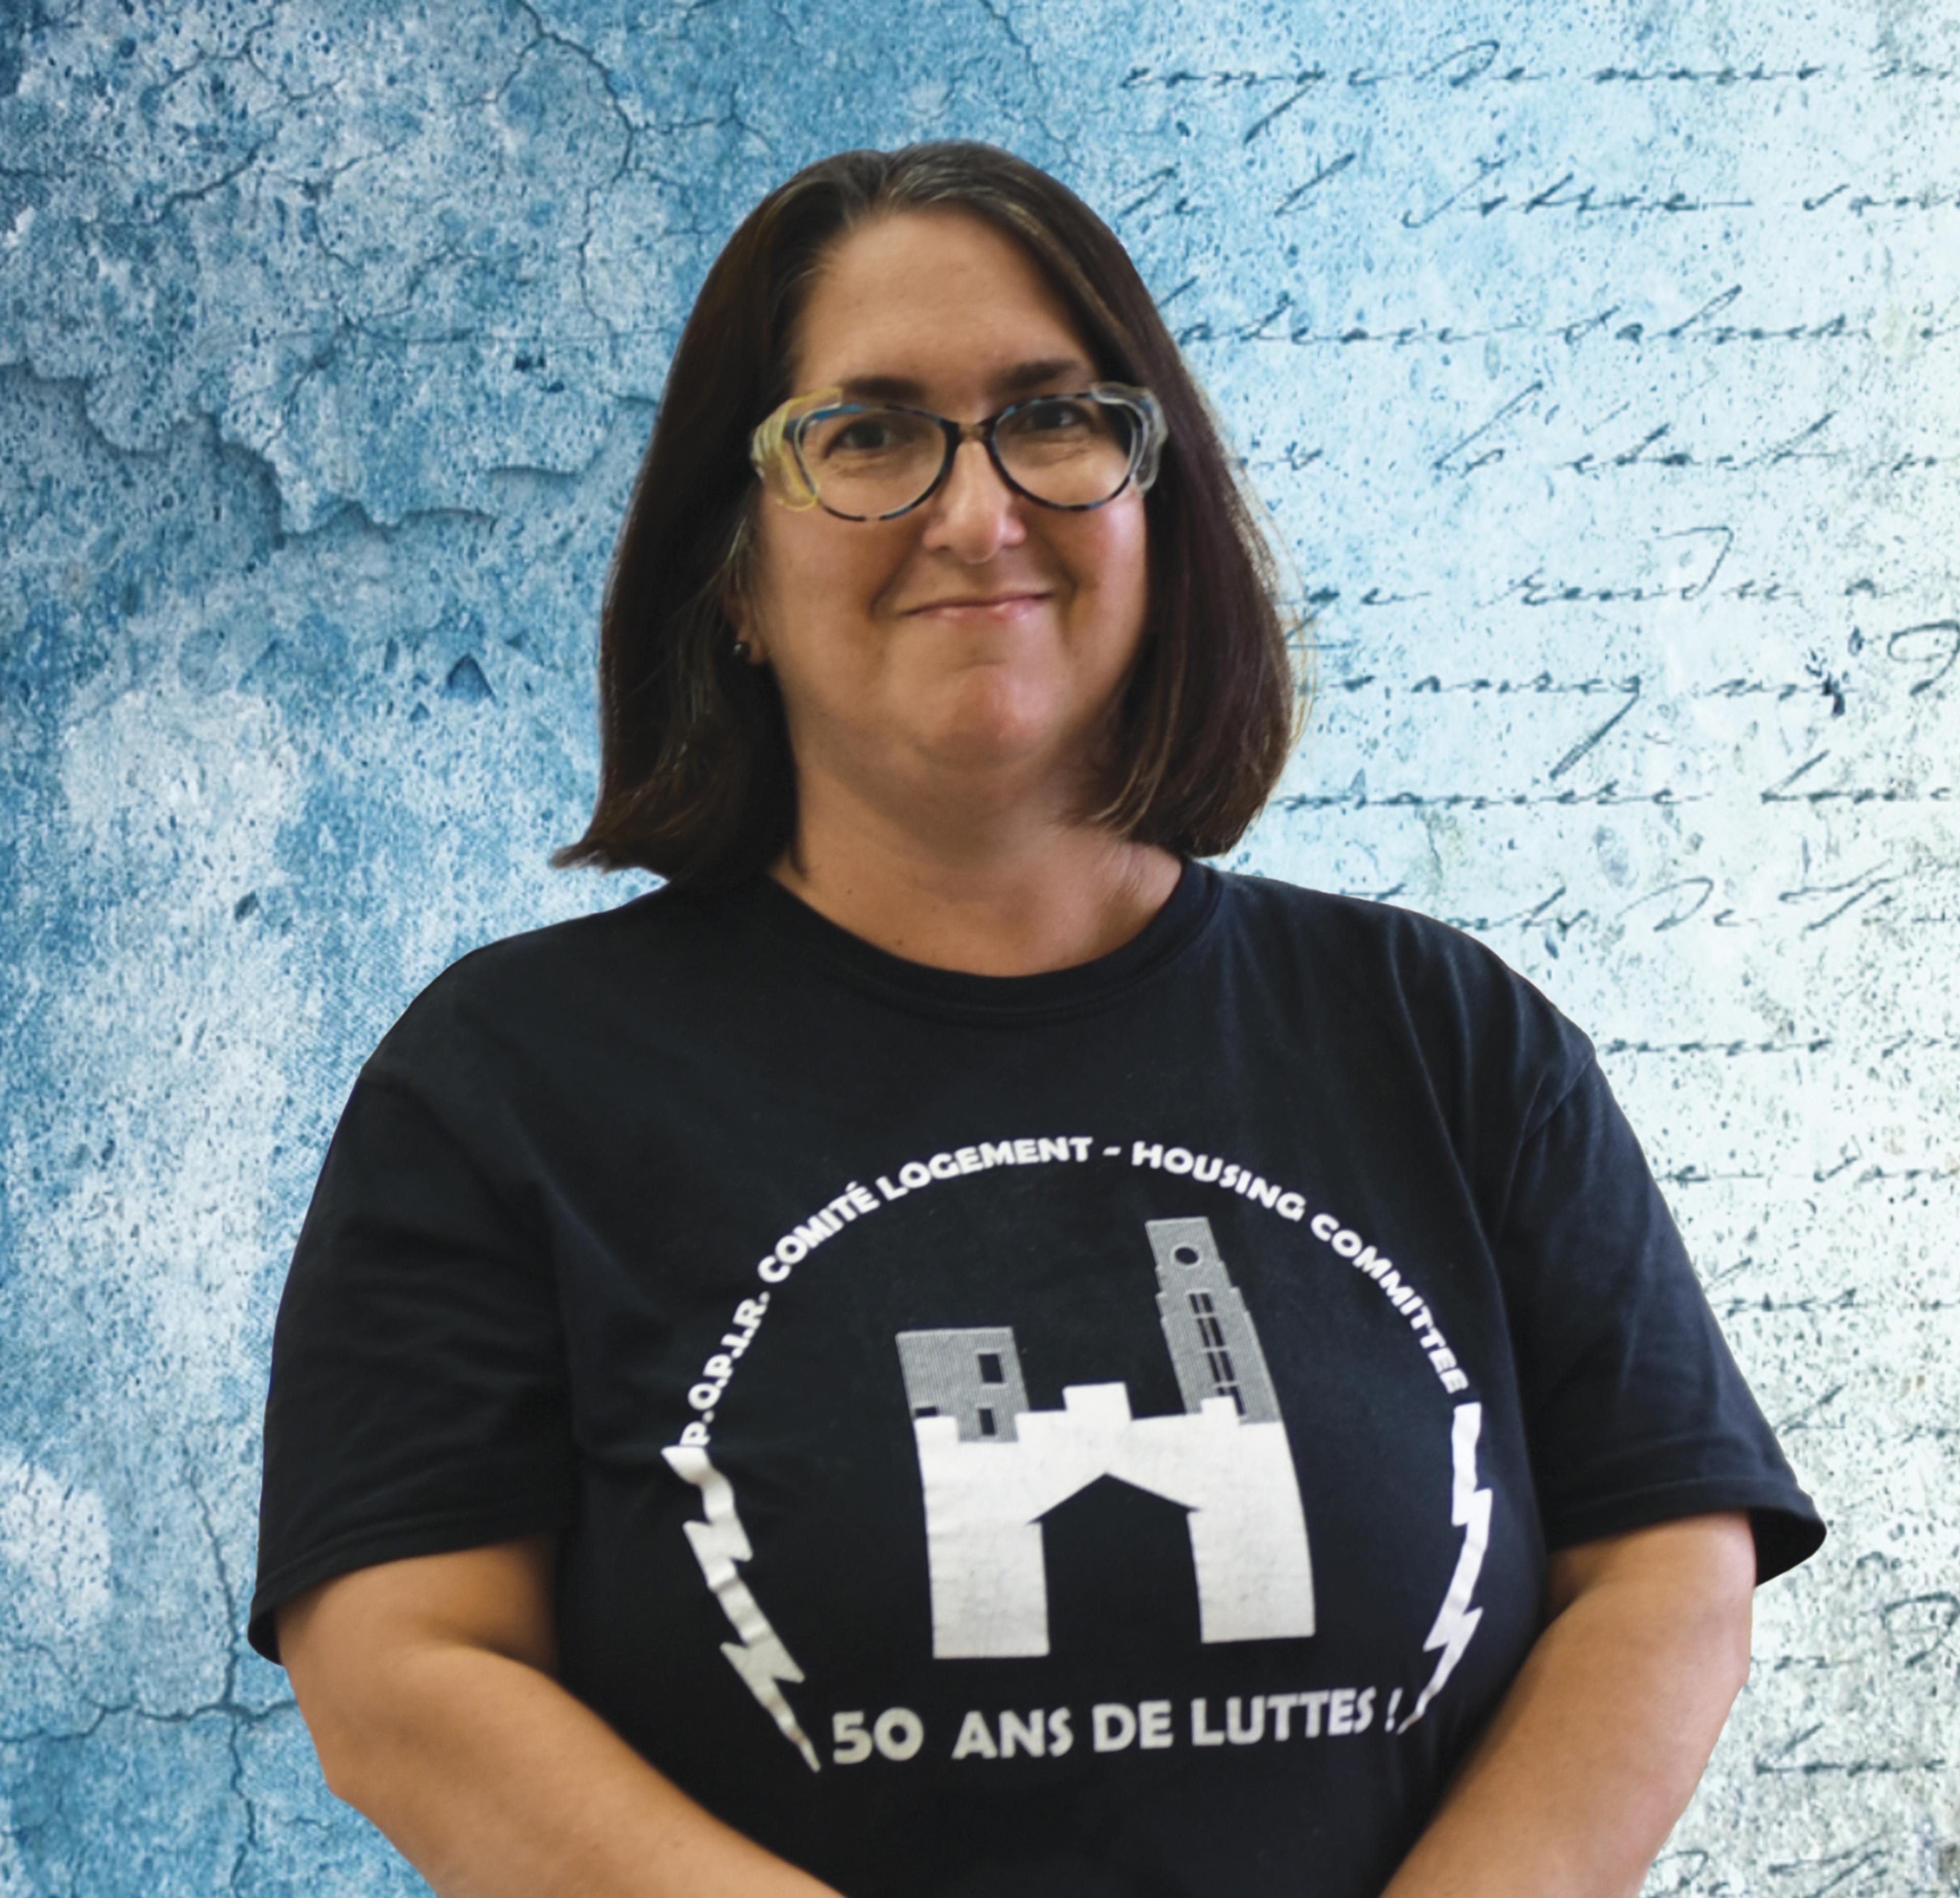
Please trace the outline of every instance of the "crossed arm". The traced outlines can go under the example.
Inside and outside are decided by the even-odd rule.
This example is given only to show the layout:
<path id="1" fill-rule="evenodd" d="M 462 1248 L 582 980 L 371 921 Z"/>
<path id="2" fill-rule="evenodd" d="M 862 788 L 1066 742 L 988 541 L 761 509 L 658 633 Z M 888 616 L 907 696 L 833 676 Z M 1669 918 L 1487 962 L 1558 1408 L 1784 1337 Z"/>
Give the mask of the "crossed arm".
<path id="1" fill-rule="evenodd" d="M 542 1538 L 371 1567 L 320 1585 L 279 1610 L 280 1648 L 331 1789 L 368 1816 L 445 1898 L 820 1898 L 831 1889 L 726 1826 L 647 1763 L 555 1680 L 552 1546 Z M 1685 1518 L 1554 1553 L 1551 1565 L 1551 1618 L 1485 1732 L 1382 1898 L 1630 1898 L 1692 1792 L 1748 1670 L 1754 1549 L 1746 1516 L 1735 1513 Z"/>

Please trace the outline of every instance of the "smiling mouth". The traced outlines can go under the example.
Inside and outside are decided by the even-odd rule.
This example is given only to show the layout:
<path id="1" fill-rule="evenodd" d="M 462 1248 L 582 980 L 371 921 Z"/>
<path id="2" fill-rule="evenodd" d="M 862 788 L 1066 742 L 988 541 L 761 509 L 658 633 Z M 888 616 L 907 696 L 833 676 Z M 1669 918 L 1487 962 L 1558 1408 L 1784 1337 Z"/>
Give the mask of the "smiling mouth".
<path id="1" fill-rule="evenodd" d="M 1047 593 L 1039 591 L 1018 591 L 988 597 L 963 597 L 928 601 L 908 610 L 912 614 L 920 615 L 944 612 L 985 612 L 1002 613 L 1036 604 L 1050 597 Z"/>

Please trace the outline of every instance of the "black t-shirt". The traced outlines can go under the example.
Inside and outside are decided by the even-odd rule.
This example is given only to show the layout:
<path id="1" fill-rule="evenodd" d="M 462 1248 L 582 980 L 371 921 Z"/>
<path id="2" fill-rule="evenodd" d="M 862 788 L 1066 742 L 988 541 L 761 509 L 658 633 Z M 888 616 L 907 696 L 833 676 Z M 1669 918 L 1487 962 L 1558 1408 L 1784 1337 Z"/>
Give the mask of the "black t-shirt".
<path id="1" fill-rule="evenodd" d="M 1805 1557 L 1823 1532 L 1733 1365 L 1637 1145 L 1577 1029 L 1475 941 L 1412 913 L 1195 867 L 1136 940 L 1093 964 L 1026 978 L 985 978 L 904 963 L 835 928 L 768 880 L 714 895 L 666 891 L 467 956 L 417 1000 L 364 1069 L 329 1152 L 293 1265 L 275 1339 L 254 1643 L 272 1654 L 272 1610 L 320 1579 L 395 1559 L 556 1530 L 562 1680 L 661 1770 L 740 1830 L 851 1894 L 1365 1898 L 1392 1874 L 1542 1626 L 1547 1550 L 1702 1511 L 1752 1510 L 1764 1576 Z"/>

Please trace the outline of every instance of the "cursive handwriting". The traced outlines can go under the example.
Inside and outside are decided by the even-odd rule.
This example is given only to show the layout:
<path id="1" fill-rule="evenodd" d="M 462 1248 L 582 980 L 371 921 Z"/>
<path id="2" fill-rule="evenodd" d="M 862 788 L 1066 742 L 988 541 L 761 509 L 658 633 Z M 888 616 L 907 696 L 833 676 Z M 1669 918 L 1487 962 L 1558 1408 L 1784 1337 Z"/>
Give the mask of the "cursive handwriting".
<path id="1" fill-rule="evenodd" d="M 1676 187 L 1662 196 L 1645 186 L 1628 189 L 1577 183 L 1577 174 L 1570 170 L 1549 180 L 1512 189 L 1494 187 L 1492 181 L 1513 163 L 1510 155 L 1476 158 L 1473 172 L 1443 198 L 1403 209 L 1398 219 L 1404 229 L 1422 230 L 1447 215 L 1472 215 L 1485 220 L 1500 212 L 1528 217 L 1548 212 L 1566 212 L 1578 218 L 1659 213 L 1675 215 L 1752 208 L 1754 199 L 1700 196 Z"/>

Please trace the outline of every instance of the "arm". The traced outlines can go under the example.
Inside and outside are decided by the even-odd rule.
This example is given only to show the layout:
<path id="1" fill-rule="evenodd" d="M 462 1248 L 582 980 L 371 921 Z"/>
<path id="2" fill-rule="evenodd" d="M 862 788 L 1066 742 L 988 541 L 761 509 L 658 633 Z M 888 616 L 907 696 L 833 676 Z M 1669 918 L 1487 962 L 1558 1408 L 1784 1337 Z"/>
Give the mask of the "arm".
<path id="1" fill-rule="evenodd" d="M 1738 1512 L 1686 1518 L 1554 1552 L 1551 1562 L 1551 1619 L 1424 1833 L 1384 1893 L 1383 1898 L 1631 1898 L 1693 1792 L 1748 1669 L 1755 1554 L 1747 1515 Z"/>
<path id="2" fill-rule="evenodd" d="M 332 1791 L 371 1819 L 447 1898 L 824 1898 L 829 1889 L 724 1825 L 656 1771 L 555 1680 L 552 1543 L 545 1538 L 383 1564 L 328 1581 L 286 1603 L 278 1614 L 281 1651 Z"/>

